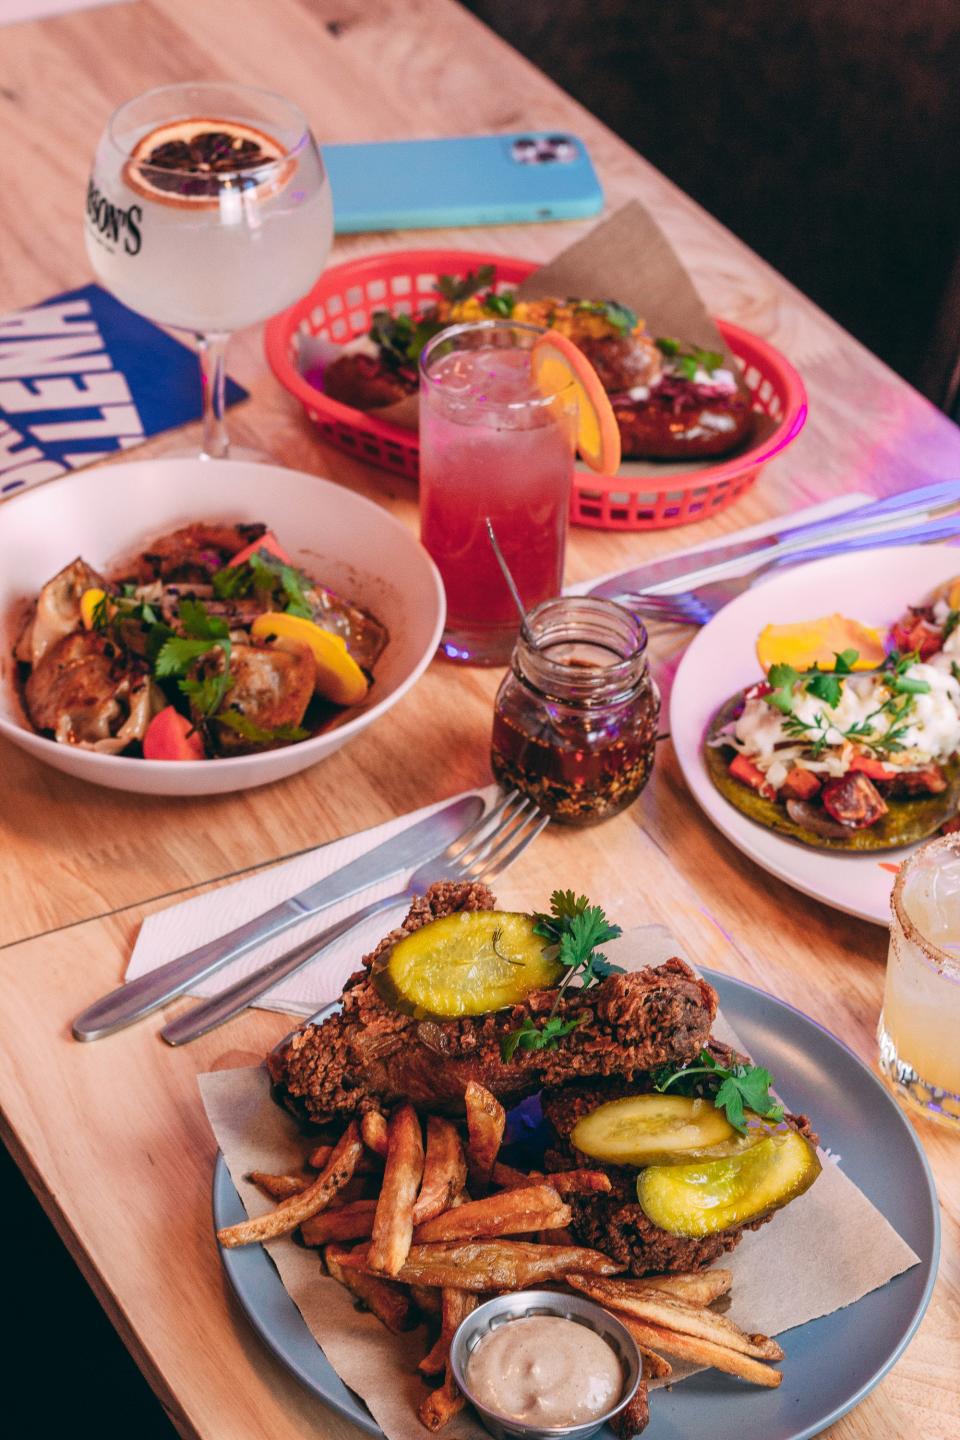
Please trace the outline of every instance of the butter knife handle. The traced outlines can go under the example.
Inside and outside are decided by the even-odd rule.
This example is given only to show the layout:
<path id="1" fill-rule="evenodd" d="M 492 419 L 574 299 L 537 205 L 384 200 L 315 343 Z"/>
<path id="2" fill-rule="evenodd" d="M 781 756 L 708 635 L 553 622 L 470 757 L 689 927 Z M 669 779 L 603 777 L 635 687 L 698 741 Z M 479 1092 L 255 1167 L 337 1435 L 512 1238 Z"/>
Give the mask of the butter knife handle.
<path id="1" fill-rule="evenodd" d="M 902 514 L 909 516 L 951 505 L 960 505 L 960 481 L 950 480 L 913 488 L 822 519 L 787 528 L 773 537 L 776 546 L 787 545 L 791 547 L 802 542 L 805 546 L 810 540 L 841 535 L 864 524 L 882 525 Z"/>
<path id="2" fill-rule="evenodd" d="M 91 1041 L 110 1034 L 144 1017 L 197 982 L 266 940 L 303 921 L 308 912 L 296 903 L 285 901 L 256 918 L 213 940 L 111 991 L 82 1012 L 73 1022 L 73 1035 L 77 1040 Z"/>
<path id="3" fill-rule="evenodd" d="M 183 1015 L 170 1022 L 161 1032 L 162 1039 L 173 1045 L 189 1043 L 233 1018 L 274 985 L 317 958 L 334 942 L 363 921 L 410 898 L 409 892 L 402 892 L 372 902 L 257 969 L 254 973 L 239 980 L 216 996 L 204 1000 Z"/>

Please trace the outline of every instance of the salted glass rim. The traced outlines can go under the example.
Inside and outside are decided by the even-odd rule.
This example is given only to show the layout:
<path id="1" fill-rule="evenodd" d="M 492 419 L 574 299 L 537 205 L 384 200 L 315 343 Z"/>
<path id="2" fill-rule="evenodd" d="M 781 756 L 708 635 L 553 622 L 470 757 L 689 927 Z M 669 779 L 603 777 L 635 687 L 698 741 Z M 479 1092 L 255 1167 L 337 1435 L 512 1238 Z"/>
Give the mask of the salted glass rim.
<path id="1" fill-rule="evenodd" d="M 164 95 L 182 93 L 192 90 L 221 90 L 241 98 L 247 95 L 266 99 L 286 109 L 298 131 L 296 140 L 282 149 L 282 153 L 244 171 L 221 172 L 225 182 L 234 181 L 237 174 L 259 174 L 280 168 L 296 157 L 311 142 L 311 131 L 306 115 L 297 103 L 271 89 L 227 81 L 211 80 L 196 80 L 173 83 L 152 87 L 129 98 L 116 107 L 107 120 L 103 135 L 116 153 L 125 161 L 131 158 L 131 145 L 118 139 L 115 128 L 124 111 L 141 102 Z M 227 115 L 210 115 L 210 121 L 228 121 L 232 119 L 253 129 L 263 129 L 266 122 Z M 181 113 L 172 112 L 163 119 L 156 117 L 155 127 L 197 117 L 195 110 L 192 114 L 185 110 Z M 197 171 L 163 167 L 166 175 L 196 178 Z M 269 138 L 279 145 L 278 138 L 270 133 Z"/>
<path id="2" fill-rule="evenodd" d="M 535 336 L 547 334 L 547 328 L 526 322 L 512 320 L 508 317 L 461 322 L 446 327 L 430 339 L 424 346 L 419 358 L 419 372 L 422 380 L 428 383 L 434 391 L 443 392 L 443 383 L 427 371 L 427 363 L 431 354 L 440 344 L 460 334 L 512 330 Z M 572 374 L 570 380 L 559 388 L 548 393 L 532 395 L 529 399 L 509 401 L 494 401 L 491 408 L 503 411 L 547 408 L 559 399 L 575 394 L 577 383 Z"/>
<path id="3" fill-rule="evenodd" d="M 916 946 L 928 960 L 932 960 L 940 970 L 948 971 L 951 979 L 960 981 L 960 958 L 942 949 L 938 944 L 923 933 L 908 911 L 903 894 L 905 885 L 917 862 L 930 857 L 931 852 L 941 853 L 952 852 L 960 861 L 960 831 L 935 838 L 918 847 L 900 865 L 891 895 L 891 910 L 906 939 Z"/>

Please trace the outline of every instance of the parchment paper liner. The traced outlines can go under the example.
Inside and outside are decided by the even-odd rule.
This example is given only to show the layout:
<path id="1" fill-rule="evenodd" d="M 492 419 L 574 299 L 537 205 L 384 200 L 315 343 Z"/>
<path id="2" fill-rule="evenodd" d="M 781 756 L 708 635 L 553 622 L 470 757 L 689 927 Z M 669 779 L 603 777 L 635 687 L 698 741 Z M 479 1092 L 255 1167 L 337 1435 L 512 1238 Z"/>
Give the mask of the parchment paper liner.
<path id="1" fill-rule="evenodd" d="M 774 1335 L 851 1304 L 920 1261 L 881 1214 L 833 1161 L 825 1156 L 823 1173 L 811 1189 L 758 1231 L 747 1233 L 738 1248 L 721 1262 L 735 1272 L 729 1316 L 746 1329 Z M 389 1440 L 423 1440 L 428 1433 L 418 1422 L 415 1409 L 425 1389 L 415 1367 L 427 1349 L 424 1328 L 399 1336 L 390 1334 L 372 1315 L 357 1311 L 347 1291 L 320 1272 L 317 1255 L 285 1237 L 267 1246 L 284 1284 L 318 1343 L 343 1381 L 365 1401 Z M 292 1117 L 271 1101 L 266 1071 L 261 1067 L 226 1070 L 198 1077 L 204 1105 L 232 1179 L 251 1216 L 273 1206 L 245 1177 L 253 1170 L 280 1172 L 301 1167 L 308 1145 Z M 648 926 L 633 930 L 606 948 L 628 970 L 656 964 L 684 952 L 664 926 Z M 442 1432 L 450 1440 L 486 1440 L 487 1434 L 467 1407 Z M 736 1045 L 736 1035 L 720 1015 L 712 1033 Z M 675 1362 L 673 1384 L 694 1370 Z M 668 1395 L 653 1403 L 669 1405 Z"/>

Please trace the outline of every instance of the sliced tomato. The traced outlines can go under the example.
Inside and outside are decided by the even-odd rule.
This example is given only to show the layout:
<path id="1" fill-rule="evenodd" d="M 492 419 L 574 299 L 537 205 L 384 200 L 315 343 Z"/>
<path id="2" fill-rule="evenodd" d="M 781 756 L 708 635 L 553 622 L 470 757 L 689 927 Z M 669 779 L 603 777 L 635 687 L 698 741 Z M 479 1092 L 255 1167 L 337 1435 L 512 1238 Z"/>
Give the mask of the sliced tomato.
<path id="1" fill-rule="evenodd" d="M 836 821 L 852 829 L 867 828 L 888 813 L 888 806 L 872 782 L 864 773 L 848 772 L 844 776 L 830 780 L 823 788 L 822 801 L 824 808 Z"/>
<path id="2" fill-rule="evenodd" d="M 929 627 L 922 619 L 911 617 L 895 624 L 892 631 L 893 646 L 902 653 L 918 652 L 921 661 L 928 659 L 942 648 L 942 635 L 940 631 Z"/>
<path id="3" fill-rule="evenodd" d="M 737 779 L 770 800 L 777 798 L 774 788 L 769 783 L 761 770 L 745 756 L 738 754 L 729 765 L 729 773 Z"/>
<path id="4" fill-rule="evenodd" d="M 857 752 L 852 759 L 847 772 L 862 773 L 872 780 L 893 780 L 896 776 L 896 771 L 889 769 L 882 762 Z"/>
<path id="5" fill-rule="evenodd" d="M 247 562 L 251 556 L 262 551 L 266 551 L 284 564 L 292 566 L 293 562 L 272 531 L 268 530 L 258 539 L 242 549 L 227 562 L 229 567 L 238 566 Z"/>
<path id="6" fill-rule="evenodd" d="M 793 799 L 809 799 L 821 789 L 821 782 L 817 775 L 810 771 L 795 765 L 788 773 L 781 787 L 781 794 Z"/>
<path id="7" fill-rule="evenodd" d="M 202 738 L 194 728 L 191 721 L 170 704 L 153 717 L 146 730 L 143 741 L 144 758 L 149 760 L 182 761 L 204 760 L 205 756 Z"/>

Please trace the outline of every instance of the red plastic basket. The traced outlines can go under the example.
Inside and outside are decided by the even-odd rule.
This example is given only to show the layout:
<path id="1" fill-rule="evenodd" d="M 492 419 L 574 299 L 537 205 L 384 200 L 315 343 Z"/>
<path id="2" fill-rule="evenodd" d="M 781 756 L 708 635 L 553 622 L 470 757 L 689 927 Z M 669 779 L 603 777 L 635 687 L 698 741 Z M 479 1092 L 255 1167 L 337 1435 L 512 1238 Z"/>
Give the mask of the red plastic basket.
<path id="1" fill-rule="evenodd" d="M 429 303 L 440 275 L 461 276 L 486 264 L 495 266 L 497 289 L 515 287 L 538 267 L 533 262 L 486 253 L 446 250 L 411 250 L 379 253 L 327 269 L 310 294 L 266 325 L 265 344 L 268 361 L 279 382 L 301 402 L 327 442 L 363 461 L 417 480 L 419 451 L 417 432 L 333 400 L 311 385 L 297 368 L 299 336 L 313 335 L 344 343 L 369 329 L 374 310 L 413 313 Z M 724 510 L 755 482 L 763 466 L 794 439 L 806 421 L 806 392 L 797 372 L 774 347 L 738 326 L 717 319 L 717 326 L 739 363 L 756 408 L 778 422 L 761 443 L 731 459 L 716 461 L 687 474 L 602 477 L 577 469 L 571 500 L 571 522 L 599 528 L 635 531 L 664 528 L 700 520 Z"/>

